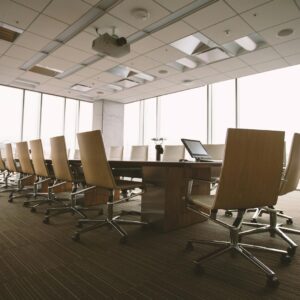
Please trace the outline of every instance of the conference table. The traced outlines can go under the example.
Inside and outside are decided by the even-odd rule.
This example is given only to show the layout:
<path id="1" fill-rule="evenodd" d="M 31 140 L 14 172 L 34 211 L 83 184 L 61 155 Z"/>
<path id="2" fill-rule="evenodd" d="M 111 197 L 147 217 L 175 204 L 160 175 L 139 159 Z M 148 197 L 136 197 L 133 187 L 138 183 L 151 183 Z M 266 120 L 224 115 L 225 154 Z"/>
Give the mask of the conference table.
<path id="1" fill-rule="evenodd" d="M 189 211 L 185 208 L 184 197 L 186 195 L 188 178 L 199 179 L 194 182 L 192 193 L 199 194 L 210 194 L 210 184 L 211 174 L 217 169 L 221 167 L 221 162 L 170 162 L 148 161 L 109 161 L 111 168 L 141 168 L 142 175 L 142 179 L 146 186 L 146 190 L 141 199 L 141 216 L 142 220 L 148 222 L 154 227 L 162 231 L 168 231 L 180 228 L 199 222 L 206 220 L 197 214 Z"/>

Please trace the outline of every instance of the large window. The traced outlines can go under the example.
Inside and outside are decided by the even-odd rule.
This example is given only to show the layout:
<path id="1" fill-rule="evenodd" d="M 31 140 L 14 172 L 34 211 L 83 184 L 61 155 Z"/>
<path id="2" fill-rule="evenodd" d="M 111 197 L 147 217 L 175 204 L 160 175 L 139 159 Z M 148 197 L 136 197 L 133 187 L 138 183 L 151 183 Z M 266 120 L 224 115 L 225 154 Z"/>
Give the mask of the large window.
<path id="1" fill-rule="evenodd" d="M 0 86 L 0 97 L 1 117 L 0 146 L 4 143 L 13 142 L 17 142 L 21 140 L 22 120 L 23 95 L 23 90 L 4 86 Z"/>
<path id="2" fill-rule="evenodd" d="M 155 150 L 154 143 L 152 139 L 157 137 L 156 125 L 157 119 L 156 120 L 157 106 L 157 102 L 156 98 L 153 98 L 143 101 L 144 121 L 143 130 L 144 128 L 143 135 L 143 140 L 145 145 L 149 145 L 148 157 L 150 161 L 155 159 Z"/>
<path id="3" fill-rule="evenodd" d="M 79 132 L 83 132 L 92 130 L 93 118 L 93 104 L 91 103 L 81 101 L 80 104 L 79 123 Z"/>
<path id="4" fill-rule="evenodd" d="M 212 144 L 224 144 L 226 137 L 227 129 L 236 127 L 236 111 L 235 88 L 235 80 L 229 80 L 222 82 L 212 84 L 211 89 L 211 117 L 212 119 L 211 126 Z"/>
<path id="5" fill-rule="evenodd" d="M 166 138 L 165 144 L 182 144 L 181 138 L 200 139 L 203 143 L 207 143 L 207 91 L 205 86 L 200 88 L 193 89 L 160 97 L 159 96 L 160 114 L 160 133 L 161 137 Z"/>
<path id="6" fill-rule="evenodd" d="M 263 73 L 238 79 L 239 109 L 239 123 L 240 127 L 247 128 L 277 130 L 282 130 L 286 132 L 286 139 L 287 151 L 289 151 L 291 141 L 294 132 L 300 132 L 299 111 L 300 113 L 299 87 L 300 65 Z"/>
<path id="7" fill-rule="evenodd" d="M 24 141 L 27 141 L 39 138 L 40 120 L 41 97 L 41 93 L 29 91 L 25 91 L 24 111 L 23 124 L 23 137 L 22 137 Z"/>
<path id="8" fill-rule="evenodd" d="M 78 119 L 78 115 L 79 101 L 74 100 L 70 99 L 66 99 L 65 119 L 65 123 L 64 127 L 65 129 L 65 135 L 66 145 L 69 150 L 70 148 L 70 154 L 72 155 L 76 146 L 76 136 Z"/>

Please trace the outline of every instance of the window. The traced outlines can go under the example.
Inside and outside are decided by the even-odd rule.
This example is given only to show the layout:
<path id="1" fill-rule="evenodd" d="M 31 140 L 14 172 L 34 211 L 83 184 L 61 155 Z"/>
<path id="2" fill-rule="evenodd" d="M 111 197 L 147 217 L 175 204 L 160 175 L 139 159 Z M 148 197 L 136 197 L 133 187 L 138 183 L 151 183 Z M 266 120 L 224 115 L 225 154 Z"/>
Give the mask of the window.
<path id="1" fill-rule="evenodd" d="M 155 160 L 155 150 L 154 143 L 151 139 L 156 137 L 157 134 L 156 129 L 156 108 L 157 110 L 156 102 L 157 104 L 156 98 L 152 98 L 143 101 L 144 119 L 144 125 L 143 127 L 144 131 L 143 135 L 144 145 L 149 145 L 149 147 L 148 156 L 149 160 Z"/>
<path id="2" fill-rule="evenodd" d="M 79 116 L 79 127 L 78 131 L 81 132 L 90 131 L 92 130 L 93 118 L 93 104 L 88 102 L 80 101 Z"/>
<path id="3" fill-rule="evenodd" d="M 70 149 L 70 157 L 73 157 L 74 151 L 76 147 L 76 133 L 77 131 L 78 117 L 79 101 L 71 99 L 66 99 L 65 120 L 65 127 L 64 125 L 65 131 L 65 137 L 66 145 L 67 149 Z"/>
<path id="4" fill-rule="evenodd" d="M 27 141 L 39 138 L 40 120 L 41 97 L 41 93 L 30 91 L 25 90 L 24 114 L 23 121 L 23 141 Z"/>
<path id="5" fill-rule="evenodd" d="M 22 121 L 23 99 L 23 90 L 21 89 L 13 88 L 4 86 L 0 86 L 0 91 L 1 121 L 0 144 L 6 143 L 17 142 L 21 140 Z"/>
<path id="6" fill-rule="evenodd" d="M 236 111 L 235 88 L 235 80 L 229 80 L 222 82 L 216 83 L 211 85 L 211 103 L 212 111 L 211 109 L 212 125 L 211 131 L 212 139 L 212 143 L 217 144 L 225 144 L 227 129 L 236 127 Z"/>
<path id="7" fill-rule="evenodd" d="M 165 144 L 182 144 L 181 138 L 198 139 L 205 143 L 207 142 L 207 92 L 206 87 L 202 87 L 159 97 L 160 113 L 160 133 L 161 137 L 166 138 Z"/>

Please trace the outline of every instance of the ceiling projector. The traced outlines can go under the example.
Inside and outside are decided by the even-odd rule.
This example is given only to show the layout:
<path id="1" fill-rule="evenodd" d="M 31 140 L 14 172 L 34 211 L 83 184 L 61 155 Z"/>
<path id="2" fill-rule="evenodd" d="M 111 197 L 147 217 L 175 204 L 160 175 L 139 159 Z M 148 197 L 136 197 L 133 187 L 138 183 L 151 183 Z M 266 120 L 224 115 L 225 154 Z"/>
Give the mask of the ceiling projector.
<path id="1" fill-rule="evenodd" d="M 104 54 L 109 56 L 118 58 L 123 56 L 129 53 L 130 51 L 130 46 L 127 42 L 126 38 L 122 37 L 119 37 L 115 35 L 109 35 L 108 33 L 104 33 L 94 40 L 93 41 L 92 45 L 92 49 L 96 51 Z"/>

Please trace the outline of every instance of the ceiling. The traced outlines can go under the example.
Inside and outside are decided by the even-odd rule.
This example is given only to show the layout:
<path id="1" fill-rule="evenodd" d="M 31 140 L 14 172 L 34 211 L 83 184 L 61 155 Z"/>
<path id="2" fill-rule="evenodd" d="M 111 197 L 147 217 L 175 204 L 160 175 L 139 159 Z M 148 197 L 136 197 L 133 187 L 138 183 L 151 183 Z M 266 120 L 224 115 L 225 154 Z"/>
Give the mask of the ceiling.
<path id="1" fill-rule="evenodd" d="M 300 63 L 300 0 L 218 0 L 212 1 L 206 0 L 122 0 L 0 0 L 0 24 L 13 26 L 23 31 L 13 43 L 0 39 L 0 84 L 24 88 L 93 102 L 103 99 L 125 103 L 201 86 L 216 82 L 298 64 Z M 92 41 L 105 32 L 113 34 L 113 27 L 118 36 L 126 37 L 131 49 L 129 54 L 118 58 L 96 52 L 92 48 Z M 236 40 L 246 36 L 255 42 L 253 51 L 241 45 Z M 55 76 L 42 75 L 29 70 L 35 66 L 50 69 Z M 78 84 L 87 87 L 88 91 L 78 91 L 71 87 Z M 194 40 L 198 46 L 192 46 Z"/>

